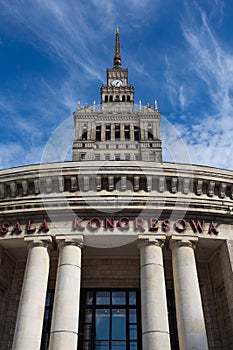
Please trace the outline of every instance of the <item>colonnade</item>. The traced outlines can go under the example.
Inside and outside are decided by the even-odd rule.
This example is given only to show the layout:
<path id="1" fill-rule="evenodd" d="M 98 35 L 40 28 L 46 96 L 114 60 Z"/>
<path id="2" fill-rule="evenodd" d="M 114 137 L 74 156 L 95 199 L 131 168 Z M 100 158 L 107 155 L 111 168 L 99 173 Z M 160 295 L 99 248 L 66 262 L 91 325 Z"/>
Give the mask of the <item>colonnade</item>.
<path id="1" fill-rule="evenodd" d="M 173 273 L 179 342 L 180 350 L 208 350 L 207 340 L 195 259 L 194 250 L 198 239 L 192 236 L 184 238 L 177 236 L 172 236 L 170 240 L 170 247 L 172 254 Z M 165 235 L 150 235 L 140 235 L 138 247 L 140 251 L 141 304 L 142 318 L 142 332 L 143 350 L 170 350 L 170 340 L 164 271 L 162 247 L 165 241 Z M 78 235 L 71 235 L 73 237 L 57 236 L 59 254 L 50 339 L 49 350 L 76 350 L 78 341 L 79 303 L 80 299 L 81 275 L 81 253 L 83 245 L 83 237 Z M 13 346 L 13 350 L 40 349 L 40 346 L 49 270 L 49 251 L 53 245 L 50 237 L 42 235 L 31 239 L 28 245 L 28 254 L 17 318 Z"/>

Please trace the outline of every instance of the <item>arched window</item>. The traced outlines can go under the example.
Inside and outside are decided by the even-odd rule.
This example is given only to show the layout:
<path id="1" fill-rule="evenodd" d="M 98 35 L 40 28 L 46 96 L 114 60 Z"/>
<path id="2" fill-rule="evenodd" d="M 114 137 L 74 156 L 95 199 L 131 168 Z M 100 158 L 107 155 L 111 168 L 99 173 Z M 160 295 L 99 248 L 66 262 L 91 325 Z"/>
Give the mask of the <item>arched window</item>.
<path id="1" fill-rule="evenodd" d="M 125 95 L 123 95 L 122 98 L 122 102 L 125 102 Z"/>
<path id="2" fill-rule="evenodd" d="M 111 94 L 109 97 L 109 101 L 112 102 L 113 100 L 113 96 Z"/>
<path id="3" fill-rule="evenodd" d="M 130 102 L 130 95 L 127 95 L 127 101 Z"/>
<path id="4" fill-rule="evenodd" d="M 105 102 L 108 102 L 108 95 L 105 95 Z"/>

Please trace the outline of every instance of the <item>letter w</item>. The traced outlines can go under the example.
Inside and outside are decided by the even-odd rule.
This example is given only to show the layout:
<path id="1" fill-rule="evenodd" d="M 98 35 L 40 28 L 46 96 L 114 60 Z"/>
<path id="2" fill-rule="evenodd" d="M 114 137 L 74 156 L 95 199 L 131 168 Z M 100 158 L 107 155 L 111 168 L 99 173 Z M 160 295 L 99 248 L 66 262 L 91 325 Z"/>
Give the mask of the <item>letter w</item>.
<path id="1" fill-rule="evenodd" d="M 205 221 L 200 222 L 199 219 L 196 223 L 194 220 L 191 220 L 193 228 L 194 233 L 203 233 L 205 222 Z"/>

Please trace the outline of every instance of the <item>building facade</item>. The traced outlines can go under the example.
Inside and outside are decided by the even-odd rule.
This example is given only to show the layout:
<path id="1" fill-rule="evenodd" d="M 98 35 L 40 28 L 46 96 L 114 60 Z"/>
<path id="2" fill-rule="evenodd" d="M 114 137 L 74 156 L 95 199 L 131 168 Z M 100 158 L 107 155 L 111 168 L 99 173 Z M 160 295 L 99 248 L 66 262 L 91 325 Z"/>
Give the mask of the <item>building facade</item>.
<path id="1" fill-rule="evenodd" d="M 33 350 L 37 349 L 66 350 L 178 350 L 224 350 L 233 348 L 233 171 L 193 165 L 162 162 L 162 149 L 160 137 L 160 113 L 157 105 L 134 106 L 134 86 L 128 83 L 128 70 L 122 68 L 120 51 L 119 34 L 117 29 L 113 68 L 107 70 L 107 83 L 101 87 L 101 106 L 78 106 L 74 113 L 75 133 L 72 162 L 67 162 L 27 166 L 4 170 L 0 174 L 0 349 Z"/>

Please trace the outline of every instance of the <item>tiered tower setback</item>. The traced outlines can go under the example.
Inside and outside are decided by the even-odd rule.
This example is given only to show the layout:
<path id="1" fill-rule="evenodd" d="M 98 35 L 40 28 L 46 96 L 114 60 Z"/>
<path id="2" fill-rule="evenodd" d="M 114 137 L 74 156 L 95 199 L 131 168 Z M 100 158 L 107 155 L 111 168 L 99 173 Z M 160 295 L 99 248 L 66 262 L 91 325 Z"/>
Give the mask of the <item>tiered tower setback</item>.
<path id="1" fill-rule="evenodd" d="M 86 105 L 82 106 L 79 104 L 74 114 L 75 132 L 75 136 L 73 148 L 73 161 L 87 160 L 116 161 L 124 160 L 127 161 L 143 161 L 162 162 L 162 150 L 160 136 L 160 124 L 161 114 L 158 110 L 156 102 L 153 107 L 148 104 L 143 108 L 140 103 L 135 107 L 134 100 L 134 86 L 128 83 L 128 69 L 123 69 L 121 60 L 119 32 L 117 28 L 115 39 L 115 51 L 112 69 L 107 69 L 107 84 L 101 86 L 101 103 L 98 109 L 96 105 L 90 106 Z"/>

